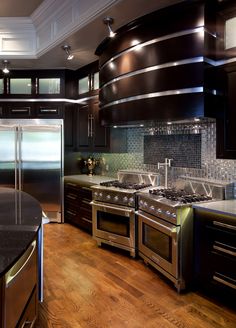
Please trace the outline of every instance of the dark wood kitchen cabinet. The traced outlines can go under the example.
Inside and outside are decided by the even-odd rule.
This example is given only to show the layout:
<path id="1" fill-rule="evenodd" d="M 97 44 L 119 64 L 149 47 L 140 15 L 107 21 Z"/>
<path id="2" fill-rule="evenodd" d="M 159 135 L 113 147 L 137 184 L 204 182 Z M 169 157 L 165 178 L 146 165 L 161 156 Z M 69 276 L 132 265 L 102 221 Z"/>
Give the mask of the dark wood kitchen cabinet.
<path id="1" fill-rule="evenodd" d="M 64 218 L 66 222 L 74 224 L 79 227 L 84 229 L 90 233 L 92 232 L 92 206 L 89 204 L 92 200 L 92 190 L 89 188 L 78 184 L 73 182 L 65 182 L 64 201 Z"/>
<path id="2" fill-rule="evenodd" d="M 235 109 L 236 105 L 236 95 L 235 91 L 236 79 L 236 63 L 226 65 L 219 69 L 221 74 L 221 78 L 220 80 L 222 84 L 221 88 L 220 88 L 223 95 L 221 100 L 222 104 L 221 106 L 222 112 L 222 116 L 217 121 L 216 135 L 217 139 L 216 148 L 216 154 L 217 158 L 228 159 L 236 159 L 236 140 L 235 136 L 236 124 L 236 113 Z"/>
<path id="3" fill-rule="evenodd" d="M 235 217 L 228 215 L 220 214 L 203 210 L 195 209 L 195 240 L 194 244 L 195 252 L 195 277 L 196 285 L 201 289 L 225 301 L 232 299 L 235 300 L 236 294 L 236 226 Z"/>
<path id="4" fill-rule="evenodd" d="M 92 151 L 96 152 L 109 150 L 109 128 L 101 126 L 99 118 L 99 104 L 98 99 L 90 99 L 86 104 L 78 106 L 77 119 L 77 150 L 82 151 Z"/>

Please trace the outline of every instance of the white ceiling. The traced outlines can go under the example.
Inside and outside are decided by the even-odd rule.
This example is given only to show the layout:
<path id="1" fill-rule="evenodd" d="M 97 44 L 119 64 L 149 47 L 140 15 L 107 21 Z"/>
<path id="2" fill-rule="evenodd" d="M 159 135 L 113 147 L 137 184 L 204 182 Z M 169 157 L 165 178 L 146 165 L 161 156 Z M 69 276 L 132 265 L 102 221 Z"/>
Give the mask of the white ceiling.
<path id="1" fill-rule="evenodd" d="M 96 16 L 93 20 L 75 32 L 41 56 L 37 59 L 14 59 L 10 60 L 10 67 L 16 69 L 56 69 L 60 68 L 77 69 L 98 59 L 94 54 L 96 48 L 107 35 L 107 29 L 102 20 L 105 16 L 110 16 L 114 18 L 113 30 L 115 30 L 138 17 L 142 16 L 153 11 L 172 4 L 183 1 L 184 0 L 117 0 L 112 7 Z M 34 11 L 43 1 L 41 0 L 0 0 L 0 17 L 24 17 L 31 16 Z M 74 55 L 74 59 L 71 61 L 65 61 L 65 54 L 61 48 L 62 44 L 69 44 Z"/>

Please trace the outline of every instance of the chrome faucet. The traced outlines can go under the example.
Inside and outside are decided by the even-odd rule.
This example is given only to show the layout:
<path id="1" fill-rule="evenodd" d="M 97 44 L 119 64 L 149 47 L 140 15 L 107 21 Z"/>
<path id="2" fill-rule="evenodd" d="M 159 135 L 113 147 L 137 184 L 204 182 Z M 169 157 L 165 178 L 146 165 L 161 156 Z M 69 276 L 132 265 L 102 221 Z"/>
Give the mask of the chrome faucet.
<path id="1" fill-rule="evenodd" d="M 171 159 L 165 158 L 165 162 L 163 163 L 158 162 L 158 171 L 162 165 L 163 166 L 165 167 L 165 188 L 168 188 L 168 167 L 172 166 L 171 165 L 171 161 L 174 159 Z"/>

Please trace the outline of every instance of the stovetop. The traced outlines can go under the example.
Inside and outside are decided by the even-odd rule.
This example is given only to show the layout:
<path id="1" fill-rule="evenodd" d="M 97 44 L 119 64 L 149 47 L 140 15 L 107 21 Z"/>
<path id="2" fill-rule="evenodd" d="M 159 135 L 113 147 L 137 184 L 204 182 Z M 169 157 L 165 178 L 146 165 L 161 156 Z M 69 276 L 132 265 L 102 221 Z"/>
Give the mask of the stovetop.
<path id="1" fill-rule="evenodd" d="M 152 189 L 148 192 L 152 195 L 169 200 L 170 205 L 188 204 L 192 204 L 193 203 L 207 201 L 212 200 L 212 197 L 204 194 L 193 193 L 189 193 L 188 191 L 182 189 L 166 188 L 168 189 L 159 188 L 161 189 L 156 188 L 158 189 Z"/>
<path id="2" fill-rule="evenodd" d="M 132 189 L 136 191 L 139 190 L 149 187 L 153 186 L 152 185 L 147 183 L 141 183 L 125 182 L 121 182 L 117 180 L 111 180 L 113 181 L 109 181 L 100 183 L 100 186 L 108 187 L 108 188 L 112 187 L 121 189 L 125 189 L 132 190 Z"/>

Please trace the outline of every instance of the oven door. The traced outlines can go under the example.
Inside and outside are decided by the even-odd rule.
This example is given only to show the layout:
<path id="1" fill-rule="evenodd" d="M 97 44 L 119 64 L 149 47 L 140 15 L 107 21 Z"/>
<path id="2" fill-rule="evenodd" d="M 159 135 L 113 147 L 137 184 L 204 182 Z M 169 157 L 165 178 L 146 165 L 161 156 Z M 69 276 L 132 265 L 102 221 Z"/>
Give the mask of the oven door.
<path id="1" fill-rule="evenodd" d="M 180 227 L 171 224 L 167 222 L 156 217 L 150 215 L 146 216 L 142 211 L 137 211 L 138 217 L 138 249 L 140 256 L 144 255 L 146 260 L 152 264 L 163 273 L 167 272 L 176 279 L 180 278 L 179 277 L 178 261 L 179 255 L 179 249 L 178 245 L 179 243 Z"/>
<path id="2" fill-rule="evenodd" d="M 97 201 L 92 201 L 93 223 L 93 236 L 95 239 L 100 238 L 100 239 L 110 241 L 125 246 L 135 248 L 135 214 L 134 209 L 116 205 L 111 205 L 95 202 Z"/>

